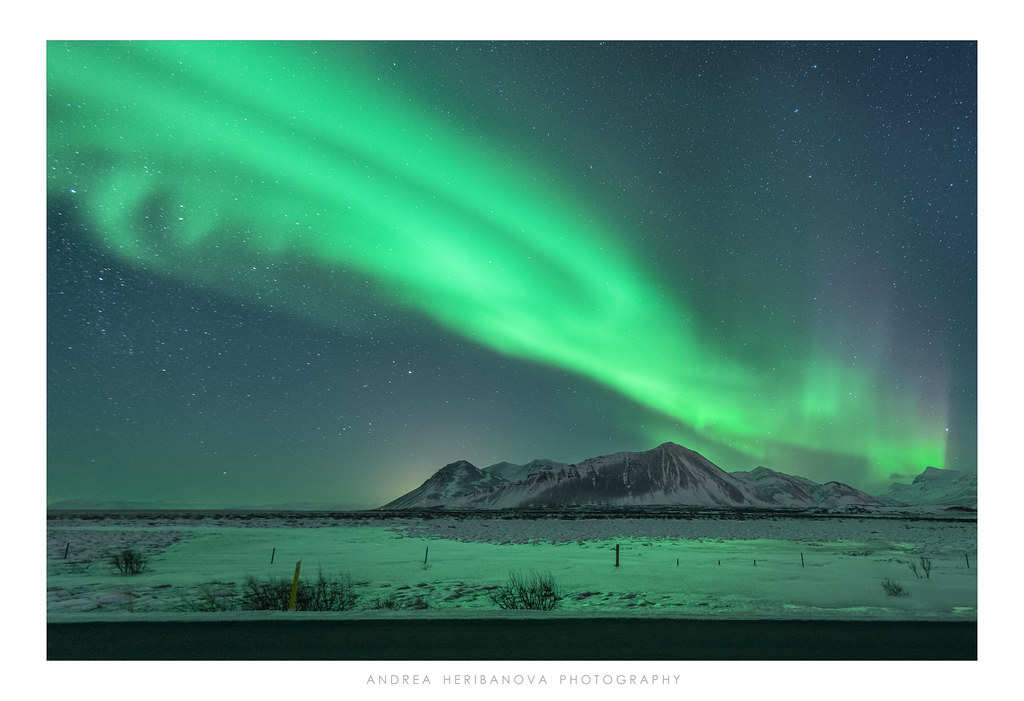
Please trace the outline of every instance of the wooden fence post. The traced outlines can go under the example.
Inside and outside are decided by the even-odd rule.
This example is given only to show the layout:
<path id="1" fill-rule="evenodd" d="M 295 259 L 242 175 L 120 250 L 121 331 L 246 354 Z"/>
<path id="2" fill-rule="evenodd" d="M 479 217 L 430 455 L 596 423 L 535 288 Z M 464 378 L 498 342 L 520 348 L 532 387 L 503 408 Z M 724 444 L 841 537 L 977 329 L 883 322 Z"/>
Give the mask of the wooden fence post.
<path id="1" fill-rule="evenodd" d="M 297 589 L 299 578 L 301 563 L 301 559 L 296 565 L 290 596 L 289 605 L 289 610 L 295 610 L 296 603 Z"/>

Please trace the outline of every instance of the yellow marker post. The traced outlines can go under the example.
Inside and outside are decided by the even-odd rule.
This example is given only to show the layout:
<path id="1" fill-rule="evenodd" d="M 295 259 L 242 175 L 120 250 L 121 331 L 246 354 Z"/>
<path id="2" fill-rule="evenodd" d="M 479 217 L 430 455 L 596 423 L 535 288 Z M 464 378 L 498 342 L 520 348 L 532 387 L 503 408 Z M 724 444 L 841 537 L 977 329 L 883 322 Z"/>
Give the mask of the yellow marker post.
<path id="1" fill-rule="evenodd" d="M 296 565 L 289 603 L 289 610 L 295 610 L 297 590 L 301 564 L 301 559 Z"/>

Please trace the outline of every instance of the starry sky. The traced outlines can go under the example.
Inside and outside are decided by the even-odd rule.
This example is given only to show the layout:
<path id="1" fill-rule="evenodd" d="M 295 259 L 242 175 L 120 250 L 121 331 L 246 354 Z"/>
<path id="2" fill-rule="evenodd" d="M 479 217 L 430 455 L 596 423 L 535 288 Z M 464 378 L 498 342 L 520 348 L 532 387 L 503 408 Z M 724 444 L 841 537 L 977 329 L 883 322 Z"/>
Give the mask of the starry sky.
<path id="1" fill-rule="evenodd" d="M 566 462 L 673 441 L 698 451 L 727 471 L 765 467 L 878 493 L 930 466 L 977 470 L 977 45 L 972 42 L 126 42 L 50 41 L 47 46 L 47 498 L 241 506 L 299 502 L 373 508 L 415 487 L 442 465 L 463 458 L 479 466 L 546 458 Z"/>

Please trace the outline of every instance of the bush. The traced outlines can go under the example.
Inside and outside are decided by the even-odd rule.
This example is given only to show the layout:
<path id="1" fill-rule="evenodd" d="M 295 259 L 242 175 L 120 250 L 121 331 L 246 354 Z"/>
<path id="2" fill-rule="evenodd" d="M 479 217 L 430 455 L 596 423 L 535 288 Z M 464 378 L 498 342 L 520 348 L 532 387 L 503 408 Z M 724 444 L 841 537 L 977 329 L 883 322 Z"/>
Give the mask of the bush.
<path id="1" fill-rule="evenodd" d="M 260 581 L 249 575 L 241 599 L 242 609 L 247 610 L 287 610 L 290 598 L 291 581 L 283 579 L 276 581 Z"/>
<path id="2" fill-rule="evenodd" d="M 111 562 L 121 574 L 130 575 L 138 574 L 145 570 L 148 564 L 148 557 L 140 551 L 130 548 L 126 548 L 111 555 Z"/>
<path id="3" fill-rule="evenodd" d="M 562 598 L 550 572 L 542 574 L 535 572 L 525 575 L 514 571 L 509 573 L 508 583 L 498 587 L 489 593 L 490 599 L 502 609 L 519 609 L 550 610 L 556 607 Z"/>
<path id="4" fill-rule="evenodd" d="M 926 578 L 930 578 L 930 572 L 932 565 L 930 558 L 923 556 L 919 557 L 919 564 L 921 569 L 924 573 Z M 917 578 L 921 578 L 918 568 L 918 564 L 912 561 L 907 564 Z"/>
<path id="5" fill-rule="evenodd" d="M 321 571 L 316 580 L 311 584 L 300 582 L 299 589 L 302 594 L 297 594 L 296 603 L 296 610 L 325 611 L 339 611 L 352 609 L 357 599 L 351 580 L 348 576 L 326 578 Z M 302 605 L 298 604 L 301 595 Z"/>
<path id="6" fill-rule="evenodd" d="M 899 582 L 887 578 L 882 580 L 881 585 L 888 596 L 899 596 L 908 595 L 908 593 Z"/>
<path id="7" fill-rule="evenodd" d="M 302 580 L 297 585 L 295 609 L 307 611 L 341 611 L 353 608 L 357 599 L 351 580 L 348 576 L 327 578 L 321 571 L 312 583 Z M 250 575 L 247 581 L 242 597 L 242 608 L 246 610 L 288 610 L 293 580 L 285 579 L 274 581 L 259 581 Z"/>

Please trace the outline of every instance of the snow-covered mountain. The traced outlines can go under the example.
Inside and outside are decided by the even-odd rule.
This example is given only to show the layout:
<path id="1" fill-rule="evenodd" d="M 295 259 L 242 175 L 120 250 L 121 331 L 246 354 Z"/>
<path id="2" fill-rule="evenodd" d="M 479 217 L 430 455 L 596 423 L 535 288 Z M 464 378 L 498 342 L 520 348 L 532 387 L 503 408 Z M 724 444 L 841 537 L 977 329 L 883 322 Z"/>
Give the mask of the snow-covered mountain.
<path id="1" fill-rule="evenodd" d="M 792 507 L 818 506 L 831 508 L 856 505 L 881 505 L 883 501 L 840 482 L 831 481 L 822 485 L 806 478 L 784 474 L 764 467 L 758 467 L 748 472 L 734 472 L 730 474 L 755 486 L 761 491 L 771 497 L 778 505 Z"/>
<path id="2" fill-rule="evenodd" d="M 498 476 L 510 482 L 515 482 L 526 478 L 533 474 L 540 472 L 566 468 L 568 465 L 545 459 L 536 459 L 524 465 L 519 465 L 507 462 L 502 462 L 483 468 L 484 472 Z"/>
<path id="3" fill-rule="evenodd" d="M 382 507 L 396 509 L 414 507 L 425 507 L 450 505 L 461 500 L 465 496 L 503 484 L 509 484 L 507 480 L 495 474 L 486 473 L 467 461 L 461 460 L 444 466 L 419 487 Z"/>
<path id="4" fill-rule="evenodd" d="M 977 508 L 977 475 L 957 470 L 929 467 L 915 478 L 910 485 L 894 483 L 885 496 L 901 503 L 917 506 L 939 505 Z"/>
<path id="5" fill-rule="evenodd" d="M 569 465 L 548 460 L 536 460 L 523 466 L 502 462 L 481 470 L 464 461 L 445 466 L 418 488 L 381 507 L 387 509 L 420 507 L 499 508 L 586 505 L 672 505 L 736 507 L 879 505 L 879 500 L 840 483 L 832 482 L 825 485 L 761 468 L 749 472 L 727 473 L 696 452 L 672 443 L 665 443 L 649 451 L 617 453 L 593 458 Z"/>
<path id="6" fill-rule="evenodd" d="M 784 474 L 764 467 L 758 467 L 748 472 L 741 471 L 730 473 L 733 477 L 752 484 L 779 504 L 786 506 L 802 506 L 814 501 L 813 493 L 820 485 L 806 478 Z"/>

